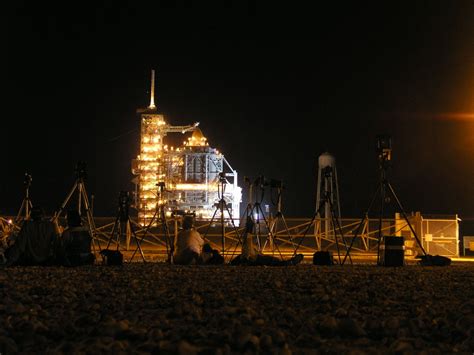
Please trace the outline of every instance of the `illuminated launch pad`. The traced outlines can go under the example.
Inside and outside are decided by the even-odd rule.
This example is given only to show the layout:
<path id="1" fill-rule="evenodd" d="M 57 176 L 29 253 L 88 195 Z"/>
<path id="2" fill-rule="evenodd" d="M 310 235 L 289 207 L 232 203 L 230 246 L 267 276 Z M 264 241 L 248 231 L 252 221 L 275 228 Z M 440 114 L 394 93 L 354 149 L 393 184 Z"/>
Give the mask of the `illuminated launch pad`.
<path id="1" fill-rule="evenodd" d="M 240 212 L 239 207 L 241 200 L 241 189 L 238 185 L 237 177 L 237 171 L 233 169 L 223 155 L 217 149 L 210 147 L 206 139 L 198 127 L 199 123 L 183 126 L 172 126 L 166 122 L 163 115 L 158 112 L 154 98 L 154 70 L 152 73 L 150 105 L 145 109 L 139 110 L 141 122 L 140 153 L 132 163 L 132 173 L 137 176 L 135 206 L 138 211 L 138 221 L 140 225 L 148 225 L 152 220 L 159 205 L 165 205 L 168 214 L 178 211 L 188 212 L 194 212 L 198 218 L 210 219 L 216 210 L 215 204 L 219 201 L 222 193 L 232 213 L 232 217 L 238 219 Z M 179 147 L 168 146 L 164 141 L 164 137 L 169 133 L 184 133 L 193 132 L 191 136 Z M 219 191 L 219 176 L 221 172 L 225 174 L 227 184 L 225 191 Z M 159 188 L 158 183 L 164 183 L 163 192 Z"/>

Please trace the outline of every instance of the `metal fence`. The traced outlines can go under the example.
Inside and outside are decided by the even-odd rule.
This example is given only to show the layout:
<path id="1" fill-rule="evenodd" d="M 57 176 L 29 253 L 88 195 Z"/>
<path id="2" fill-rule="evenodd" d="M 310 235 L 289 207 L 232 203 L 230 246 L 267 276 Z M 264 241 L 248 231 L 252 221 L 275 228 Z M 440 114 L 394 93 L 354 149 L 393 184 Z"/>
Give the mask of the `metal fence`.
<path id="1" fill-rule="evenodd" d="M 393 219 L 385 218 L 381 220 L 367 217 L 363 219 L 347 218 L 339 219 L 340 228 L 336 225 L 336 229 L 330 220 L 322 219 L 271 217 L 258 221 L 253 228 L 252 238 L 254 246 L 263 253 L 272 254 L 290 255 L 296 252 L 306 254 L 312 254 L 316 251 L 327 250 L 344 254 L 350 245 L 352 254 L 363 255 L 375 255 L 379 246 L 379 236 L 397 235 L 405 237 L 405 255 L 414 257 L 422 252 L 407 222 L 397 214 Z M 426 219 L 418 213 L 410 216 L 409 220 L 427 253 L 453 257 L 459 256 L 459 220 L 456 216 L 440 219 L 432 218 Z M 244 221 L 225 219 L 223 226 L 218 220 L 211 224 L 206 220 L 196 220 L 196 228 L 212 246 L 227 255 L 239 253 L 245 228 Z M 127 249 L 137 248 L 135 238 L 142 242 L 144 249 L 154 249 L 159 252 L 166 252 L 167 237 L 162 224 L 148 229 L 133 223 L 130 229 L 122 229 L 126 232 L 118 241 Z M 96 218 L 96 236 L 104 242 L 110 239 L 114 224 L 113 220 L 109 218 Z M 177 236 L 181 225 L 181 217 L 167 219 L 167 227 L 171 240 Z M 112 244 L 116 245 L 117 238 L 113 238 Z"/>
<path id="2" fill-rule="evenodd" d="M 331 220 L 317 218 L 286 218 L 282 215 L 274 217 L 269 216 L 256 222 L 251 236 L 255 247 L 263 253 L 287 256 L 296 252 L 308 255 L 321 250 L 329 250 L 344 255 L 349 247 L 352 255 L 375 255 L 379 246 L 379 236 L 397 235 L 405 237 L 405 256 L 414 257 L 422 252 L 407 222 L 397 214 L 392 218 L 375 219 L 366 217 L 362 219 L 350 218 L 339 219 L 335 229 Z M 131 219 L 126 226 L 121 226 L 119 236 L 117 233 L 119 221 L 109 217 L 95 217 L 94 238 L 103 248 L 108 244 L 123 250 L 134 251 L 139 243 L 145 251 L 164 255 L 181 228 L 182 218 L 178 216 L 166 219 L 166 231 L 163 224 L 148 228 L 139 225 Z M 409 216 L 409 220 L 427 253 L 453 257 L 459 257 L 459 220 L 457 216 L 438 218 L 424 218 L 419 212 Z M 225 219 L 223 226 L 219 220 L 210 224 L 208 220 L 196 220 L 196 228 L 212 246 L 227 255 L 240 253 L 242 239 L 245 229 L 245 221 Z M 3 237 L 18 227 L 13 225 L 5 218 L 0 218 L 0 231 Z"/>

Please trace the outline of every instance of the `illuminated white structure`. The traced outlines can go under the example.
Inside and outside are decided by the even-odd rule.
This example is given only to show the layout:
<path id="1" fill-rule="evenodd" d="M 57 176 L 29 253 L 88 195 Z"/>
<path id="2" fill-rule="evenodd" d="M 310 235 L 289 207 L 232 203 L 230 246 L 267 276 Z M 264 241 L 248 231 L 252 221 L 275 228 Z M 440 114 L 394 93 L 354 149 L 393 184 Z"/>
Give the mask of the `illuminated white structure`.
<path id="1" fill-rule="evenodd" d="M 215 204 L 220 200 L 219 191 L 219 173 L 225 173 L 227 183 L 225 190 L 224 197 L 234 218 L 239 218 L 239 206 L 241 199 L 241 188 L 237 186 L 237 173 L 229 164 L 222 154 L 209 146 L 206 139 L 197 127 L 198 123 L 186 126 L 171 126 L 164 120 L 164 116 L 158 113 L 154 98 L 154 71 L 152 71 L 152 79 L 150 105 L 145 110 L 139 110 L 141 121 L 141 136 L 140 153 L 136 160 L 132 160 L 132 173 L 138 177 L 135 181 L 137 185 L 136 192 L 136 207 L 138 211 L 139 224 L 144 225 L 149 224 L 159 206 L 164 203 L 169 212 L 179 210 L 196 213 L 197 217 L 204 218 L 211 218 L 215 210 Z M 163 140 L 167 133 L 174 132 L 184 133 L 194 131 L 191 137 L 184 142 L 181 148 L 168 147 Z M 158 183 L 162 181 L 165 185 L 165 192 L 160 197 Z"/>
<path id="2" fill-rule="evenodd" d="M 174 198 L 169 207 L 180 210 L 195 212 L 198 218 L 211 218 L 216 208 L 216 203 L 223 197 L 233 218 L 239 220 L 240 216 L 241 189 L 237 184 L 238 176 L 237 171 L 233 169 L 223 155 L 216 149 L 209 146 L 200 129 L 195 129 L 182 148 L 175 152 L 174 155 L 179 157 L 180 165 L 181 169 L 177 170 L 176 182 L 173 186 L 173 192 Z M 222 197 L 220 181 L 225 181 L 225 186 Z M 220 216 L 218 211 L 215 217 Z M 230 217 L 225 214 L 225 218 Z M 223 172 L 222 179 L 220 179 Z"/>

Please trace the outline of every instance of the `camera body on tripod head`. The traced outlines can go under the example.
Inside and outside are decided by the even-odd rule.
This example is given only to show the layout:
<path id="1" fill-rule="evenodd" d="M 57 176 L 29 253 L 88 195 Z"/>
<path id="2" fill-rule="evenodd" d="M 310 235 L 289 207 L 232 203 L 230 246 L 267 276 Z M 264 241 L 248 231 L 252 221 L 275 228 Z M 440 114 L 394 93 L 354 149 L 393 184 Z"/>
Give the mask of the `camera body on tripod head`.
<path id="1" fill-rule="evenodd" d="M 162 193 L 165 189 L 165 187 L 166 185 L 164 181 L 161 181 L 156 184 L 156 185 Z"/>
<path id="2" fill-rule="evenodd" d="M 219 178 L 219 182 L 225 184 L 227 183 L 226 177 L 226 173 L 225 172 L 221 172 L 218 174 Z"/>
<path id="3" fill-rule="evenodd" d="M 376 140 L 376 152 L 378 156 L 379 162 L 383 163 L 391 161 L 392 145 L 391 138 L 390 136 L 385 134 L 380 134 L 382 135 L 377 135 Z"/>
<path id="4" fill-rule="evenodd" d="M 24 180 L 24 184 L 27 188 L 31 185 L 32 181 L 32 176 L 30 174 L 26 173 L 25 172 Z"/>
<path id="5" fill-rule="evenodd" d="M 129 208 L 131 203 L 131 199 L 130 195 L 128 191 L 120 191 L 118 200 L 119 204 L 119 218 L 121 222 L 125 222 L 128 220 L 129 216 Z"/>
<path id="6" fill-rule="evenodd" d="M 264 175 L 261 175 L 257 177 L 254 182 L 254 186 L 260 187 L 261 188 L 265 188 L 263 187 L 269 186 L 269 182 L 265 177 Z"/>
<path id="7" fill-rule="evenodd" d="M 86 162 L 84 161 L 78 161 L 75 168 L 75 174 L 77 179 L 83 179 L 87 178 L 86 166 Z"/>

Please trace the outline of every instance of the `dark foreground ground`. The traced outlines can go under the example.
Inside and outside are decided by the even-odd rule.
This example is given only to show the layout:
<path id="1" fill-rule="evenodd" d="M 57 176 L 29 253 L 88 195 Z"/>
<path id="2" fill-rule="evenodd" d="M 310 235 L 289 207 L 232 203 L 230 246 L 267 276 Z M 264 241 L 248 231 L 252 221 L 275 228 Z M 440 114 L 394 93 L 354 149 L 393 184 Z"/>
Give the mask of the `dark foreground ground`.
<path id="1" fill-rule="evenodd" d="M 17 268 L 0 269 L 0 353 L 5 354 L 17 351 L 23 353 L 204 353 L 208 354 L 241 352 L 280 353 L 353 353 L 420 353 L 431 354 L 462 353 L 471 354 L 474 350 L 474 264 L 439 267 L 408 266 L 401 268 L 385 268 L 368 265 L 318 267 L 307 264 L 283 268 L 215 266 L 181 267 L 155 263 L 137 263 L 120 267 L 95 266 L 76 268 Z"/>

